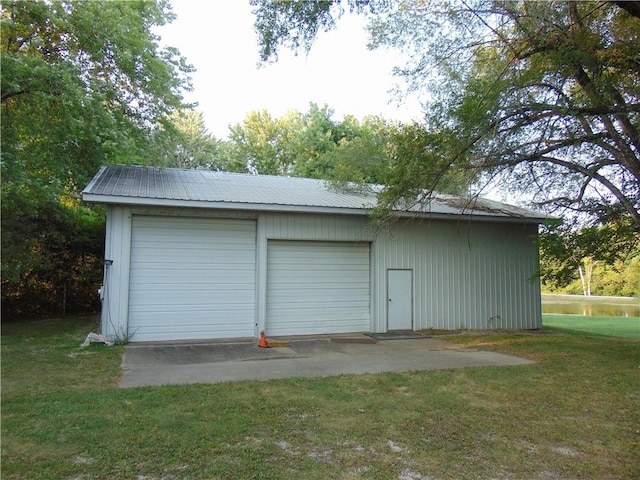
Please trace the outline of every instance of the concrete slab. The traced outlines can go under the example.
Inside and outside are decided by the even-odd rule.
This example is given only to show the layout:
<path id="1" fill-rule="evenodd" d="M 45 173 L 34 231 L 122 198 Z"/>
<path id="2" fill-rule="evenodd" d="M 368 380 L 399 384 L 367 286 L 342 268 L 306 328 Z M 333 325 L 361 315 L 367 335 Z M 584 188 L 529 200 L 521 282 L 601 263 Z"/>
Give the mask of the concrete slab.
<path id="1" fill-rule="evenodd" d="M 161 345 L 126 345 L 122 363 L 123 375 L 120 386 L 124 388 L 172 384 L 215 383 L 250 380 L 264 380 L 297 377 L 317 377 L 350 374 L 364 374 L 486 366 L 525 365 L 535 363 L 529 360 L 497 353 L 463 348 L 436 338 L 429 337 L 380 341 L 375 343 L 362 341 L 360 337 L 347 338 L 339 337 L 334 341 L 330 338 L 298 339 L 291 340 L 289 346 L 274 348 L 259 348 L 255 342 Z"/>

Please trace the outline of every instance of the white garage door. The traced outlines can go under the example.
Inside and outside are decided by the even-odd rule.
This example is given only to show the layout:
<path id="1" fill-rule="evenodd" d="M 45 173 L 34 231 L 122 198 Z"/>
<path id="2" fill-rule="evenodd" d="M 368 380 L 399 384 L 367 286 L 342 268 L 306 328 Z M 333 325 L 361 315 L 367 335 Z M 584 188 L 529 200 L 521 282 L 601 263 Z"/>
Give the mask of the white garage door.
<path id="1" fill-rule="evenodd" d="M 254 336 L 255 312 L 255 222 L 246 220 L 209 219 L 180 217 L 133 216 L 132 234 L 128 332 L 132 341 L 220 338 Z"/>
<path id="2" fill-rule="evenodd" d="M 267 306 L 266 331 L 268 336 L 358 332 L 370 330 L 369 283 L 369 245 L 360 243 L 283 241 L 268 241 Z"/>

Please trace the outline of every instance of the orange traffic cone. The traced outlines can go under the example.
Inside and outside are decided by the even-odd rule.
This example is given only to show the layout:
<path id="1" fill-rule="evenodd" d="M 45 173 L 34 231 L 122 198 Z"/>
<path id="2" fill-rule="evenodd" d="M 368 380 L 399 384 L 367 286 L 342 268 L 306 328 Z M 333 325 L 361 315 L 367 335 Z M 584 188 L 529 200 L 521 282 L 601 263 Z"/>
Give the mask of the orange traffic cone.
<path id="1" fill-rule="evenodd" d="M 264 330 L 262 330 L 261 333 L 260 340 L 258 346 L 262 348 L 270 348 L 269 344 L 267 343 Z"/>

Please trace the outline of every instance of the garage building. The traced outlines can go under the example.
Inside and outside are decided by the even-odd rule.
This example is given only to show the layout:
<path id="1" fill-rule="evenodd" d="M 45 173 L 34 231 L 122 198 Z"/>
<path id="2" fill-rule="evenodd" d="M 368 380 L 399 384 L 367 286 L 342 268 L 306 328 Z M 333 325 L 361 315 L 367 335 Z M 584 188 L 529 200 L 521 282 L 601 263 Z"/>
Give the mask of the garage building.
<path id="1" fill-rule="evenodd" d="M 548 219 L 544 214 L 488 200 L 438 194 L 424 207 L 403 213 L 390 225 L 378 226 L 369 216 L 376 202 L 376 194 L 336 191 L 320 180 L 163 168 L 114 165 L 102 167 L 83 192 L 83 200 L 107 205 L 104 285 L 102 289 L 102 335 L 138 342 L 258 337 L 262 329 L 270 336 L 282 336 L 436 329 L 536 329 L 541 327 L 541 314 L 537 239 L 538 225 Z"/>

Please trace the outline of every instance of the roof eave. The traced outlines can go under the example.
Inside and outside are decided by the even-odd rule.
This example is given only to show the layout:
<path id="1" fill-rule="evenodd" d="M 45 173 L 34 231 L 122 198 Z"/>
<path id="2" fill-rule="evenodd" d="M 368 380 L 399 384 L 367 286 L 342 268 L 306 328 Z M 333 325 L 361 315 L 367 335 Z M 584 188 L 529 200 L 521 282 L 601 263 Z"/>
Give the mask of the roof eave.
<path id="1" fill-rule="evenodd" d="M 140 197 L 129 197 L 98 195 L 87 193 L 83 193 L 83 200 L 87 202 L 111 205 L 140 206 L 199 208 L 229 210 L 254 211 L 284 212 L 299 213 L 315 213 L 357 215 L 369 215 L 372 209 L 358 208 L 334 207 L 295 205 L 288 205 L 234 202 L 167 199 L 160 199 Z"/>
<path id="2" fill-rule="evenodd" d="M 402 218 L 427 219 L 454 220 L 459 222 L 474 221 L 472 222 L 511 223 L 516 223 L 545 224 L 554 219 L 544 217 L 508 216 L 504 215 L 493 215 L 482 213 L 479 214 L 465 213 L 458 214 L 454 213 L 420 212 L 399 212 L 398 216 Z"/>
<path id="3" fill-rule="evenodd" d="M 87 202 L 111 205 L 172 207 L 218 209 L 223 210 L 295 213 L 334 214 L 349 215 L 359 215 L 363 216 L 371 214 L 374 209 L 360 208 L 269 204 L 234 202 L 167 199 L 160 199 L 144 197 L 128 197 L 108 195 L 99 195 L 83 192 L 83 200 Z M 554 218 L 546 217 L 500 216 L 485 214 L 461 214 L 429 212 L 396 212 L 400 218 L 409 218 L 425 220 L 430 219 L 483 222 L 545 224 L 558 221 Z"/>

